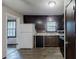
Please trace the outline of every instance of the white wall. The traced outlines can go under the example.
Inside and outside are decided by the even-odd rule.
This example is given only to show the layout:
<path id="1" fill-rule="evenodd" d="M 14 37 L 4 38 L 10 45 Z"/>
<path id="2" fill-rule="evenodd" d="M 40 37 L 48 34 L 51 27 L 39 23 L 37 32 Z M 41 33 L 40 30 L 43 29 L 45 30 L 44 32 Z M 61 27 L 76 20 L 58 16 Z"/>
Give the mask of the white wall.
<path id="1" fill-rule="evenodd" d="M 6 52 L 7 42 L 7 15 L 10 15 L 17 19 L 16 21 L 17 23 L 17 32 L 16 43 L 17 43 L 18 36 L 19 32 L 18 31 L 19 31 L 19 27 L 20 23 L 22 23 L 23 19 L 23 16 L 15 11 L 11 9 L 3 4 L 2 7 L 2 24 L 3 22 L 2 27 L 2 31 L 3 29 L 2 34 L 2 46 L 3 44 L 2 49 L 3 49 L 2 53 L 2 57 L 5 57 L 6 56 Z M 21 21 L 22 22 L 20 22 L 20 21 Z"/>
<path id="2" fill-rule="evenodd" d="M 8 38 L 7 40 L 7 44 L 17 44 L 16 40 L 18 39 L 15 38 Z"/>
<path id="3" fill-rule="evenodd" d="M 6 31 L 6 8 L 2 6 L 2 58 L 6 56 L 6 48 L 7 44 L 6 46 L 6 38 L 7 40 L 6 36 L 7 38 Z"/>
<path id="4" fill-rule="evenodd" d="M 8 16 L 12 18 L 16 19 L 16 24 L 17 22 L 16 27 L 18 27 L 20 23 L 24 23 L 22 22 L 23 20 L 23 16 L 14 11 L 7 7 L 7 18 L 8 20 Z M 16 38 L 8 38 L 7 40 L 7 44 L 17 44 L 17 40 L 16 42 L 18 34 L 18 28 L 15 29 L 17 29 L 16 32 L 17 30 L 16 34 Z"/>
<path id="5" fill-rule="evenodd" d="M 17 30 L 16 35 L 17 33 L 16 38 L 11 38 L 7 39 L 7 44 L 17 44 L 17 40 L 16 42 L 18 34 L 18 27 L 20 23 L 24 23 L 22 22 L 23 20 L 23 16 L 20 14 L 14 11 L 7 7 L 7 16 L 10 16 L 14 18 L 15 19 L 16 19 L 17 26 L 16 24 L 17 27 L 16 30 L 17 28 L 16 32 Z"/>

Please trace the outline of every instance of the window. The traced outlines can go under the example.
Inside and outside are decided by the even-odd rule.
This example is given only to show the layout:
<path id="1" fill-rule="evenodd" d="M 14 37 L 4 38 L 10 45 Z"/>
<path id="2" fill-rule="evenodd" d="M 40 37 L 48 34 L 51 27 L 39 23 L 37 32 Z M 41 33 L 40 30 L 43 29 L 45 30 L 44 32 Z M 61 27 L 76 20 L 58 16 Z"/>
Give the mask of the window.
<path id="1" fill-rule="evenodd" d="M 47 31 L 56 31 L 56 22 L 50 21 L 48 21 L 47 24 Z"/>
<path id="2" fill-rule="evenodd" d="M 15 38 L 16 36 L 16 21 L 14 20 L 8 20 L 8 34 L 7 32 L 8 38 Z"/>

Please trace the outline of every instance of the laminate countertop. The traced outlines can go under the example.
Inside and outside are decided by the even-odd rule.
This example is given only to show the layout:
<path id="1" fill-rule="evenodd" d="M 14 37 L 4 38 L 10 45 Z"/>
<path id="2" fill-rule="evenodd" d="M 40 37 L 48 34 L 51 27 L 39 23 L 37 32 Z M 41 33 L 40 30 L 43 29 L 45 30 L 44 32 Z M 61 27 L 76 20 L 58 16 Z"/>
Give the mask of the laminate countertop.
<path id="1" fill-rule="evenodd" d="M 37 33 L 33 36 L 64 36 L 64 33 L 60 33 L 54 32 L 56 33 Z"/>

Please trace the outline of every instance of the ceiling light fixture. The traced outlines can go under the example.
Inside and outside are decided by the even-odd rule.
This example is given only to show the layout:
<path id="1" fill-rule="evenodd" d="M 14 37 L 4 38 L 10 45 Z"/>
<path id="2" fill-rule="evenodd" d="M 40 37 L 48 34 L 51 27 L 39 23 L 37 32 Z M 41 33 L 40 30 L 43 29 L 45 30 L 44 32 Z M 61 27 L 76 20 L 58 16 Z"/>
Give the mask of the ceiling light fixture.
<path id="1" fill-rule="evenodd" d="M 42 21 L 38 20 L 37 23 L 38 24 L 42 24 Z"/>
<path id="2" fill-rule="evenodd" d="M 54 1 L 49 1 L 48 4 L 50 7 L 54 7 L 56 4 L 56 2 Z"/>

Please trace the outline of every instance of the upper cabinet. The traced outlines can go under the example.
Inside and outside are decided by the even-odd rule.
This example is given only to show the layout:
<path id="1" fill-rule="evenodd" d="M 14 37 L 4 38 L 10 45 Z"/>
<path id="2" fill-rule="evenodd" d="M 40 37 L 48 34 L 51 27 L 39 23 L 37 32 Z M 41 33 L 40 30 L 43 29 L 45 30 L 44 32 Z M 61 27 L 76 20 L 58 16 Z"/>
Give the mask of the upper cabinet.
<path id="1" fill-rule="evenodd" d="M 35 28 L 37 32 L 56 32 L 57 30 L 64 30 L 64 19 L 63 18 L 64 18 L 64 15 L 50 15 L 50 16 L 47 16 L 47 15 L 24 15 L 24 24 L 27 24 L 27 23 L 34 23 L 35 24 Z M 56 23 L 54 24 L 54 23 Z M 50 24 L 49 24 L 50 23 Z M 55 25 L 55 26 L 54 26 Z"/>

